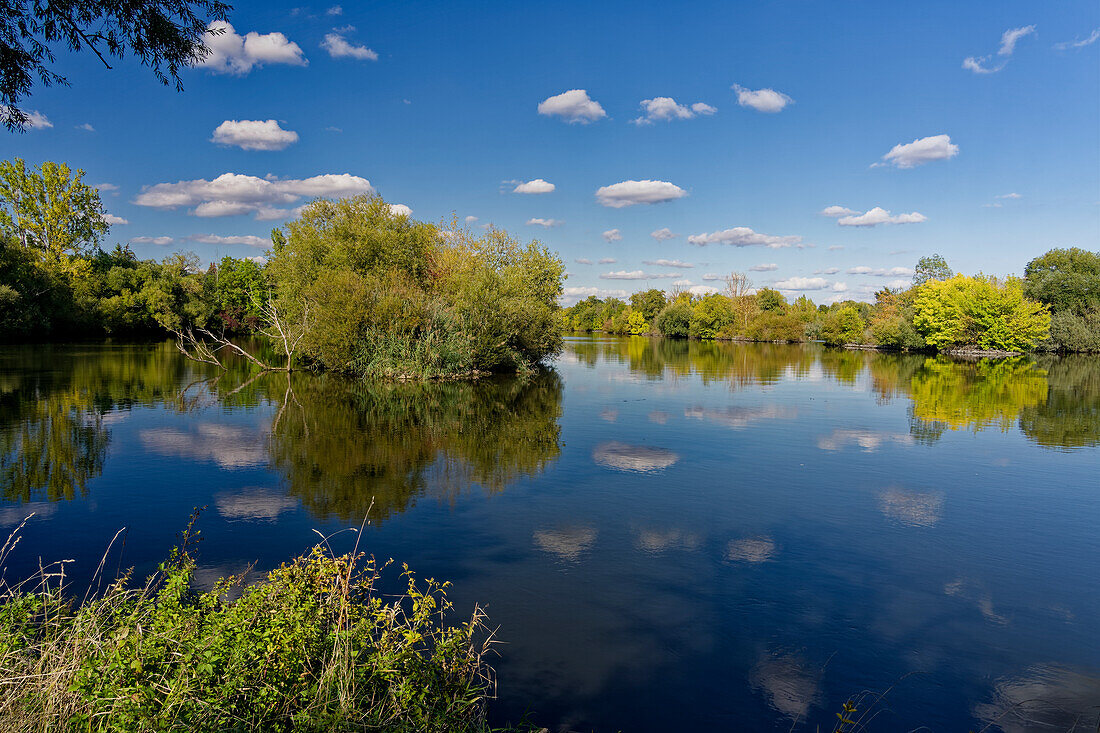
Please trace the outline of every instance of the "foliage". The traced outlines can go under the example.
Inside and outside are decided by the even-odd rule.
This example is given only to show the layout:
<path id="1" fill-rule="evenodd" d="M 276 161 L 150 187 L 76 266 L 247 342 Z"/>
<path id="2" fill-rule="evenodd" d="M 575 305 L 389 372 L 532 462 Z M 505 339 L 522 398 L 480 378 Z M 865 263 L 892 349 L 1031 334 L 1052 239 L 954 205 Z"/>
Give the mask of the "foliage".
<path id="1" fill-rule="evenodd" d="M 633 309 L 641 313 L 644 321 L 648 322 L 652 322 L 668 302 L 665 294 L 661 289 L 651 288 L 651 289 L 637 292 L 631 295 L 630 300 L 630 304 Z"/>
<path id="2" fill-rule="evenodd" d="M 778 291 L 772 288 L 762 287 L 757 290 L 756 295 L 756 301 L 759 308 L 765 311 L 784 311 L 787 305 L 785 297 Z"/>
<path id="3" fill-rule="evenodd" d="M 658 314 L 654 324 L 662 335 L 672 337 L 685 338 L 690 335 L 691 323 L 694 312 L 690 304 L 682 301 L 677 301 L 667 306 Z"/>
<path id="4" fill-rule="evenodd" d="M 1056 312 L 1051 318 L 1050 331 L 1050 345 L 1055 349 L 1077 352 L 1100 352 L 1100 306 L 1079 315 L 1069 311 Z"/>
<path id="5" fill-rule="evenodd" d="M 915 313 L 913 306 L 913 290 L 900 293 L 884 290 L 876 294 L 877 298 L 876 308 L 871 317 L 869 327 L 874 343 L 880 346 L 905 350 L 917 350 L 925 348 L 927 344 L 923 336 L 918 332 L 913 324 Z"/>
<path id="6" fill-rule="evenodd" d="M 836 310 L 830 311 L 825 317 L 822 324 L 821 335 L 826 344 L 833 345 L 841 345 L 853 343 L 862 343 L 865 324 L 857 308 L 851 305 L 846 305 Z"/>
<path id="7" fill-rule="evenodd" d="M 45 162 L 36 170 L 29 170 L 23 160 L 18 158 L 13 161 L 0 161 L 0 237 L 21 243 L 24 248 L 35 251 L 39 257 L 55 262 L 69 256 L 83 255 L 95 249 L 108 228 L 98 190 L 83 183 L 84 170 L 78 170 L 74 173 L 63 163 Z"/>
<path id="8" fill-rule="evenodd" d="M 950 279 L 954 274 L 943 257 L 937 253 L 919 259 L 914 269 L 913 284 L 917 287 L 930 281 Z"/>
<path id="9" fill-rule="evenodd" d="M 20 100 L 30 93 L 36 78 L 45 86 L 56 84 L 68 85 L 67 81 L 46 65 L 54 60 L 53 46 L 63 46 L 72 52 L 90 48 L 110 69 L 103 53 L 121 58 L 128 52 L 139 58 L 162 84 L 175 83 L 177 89 L 183 89 L 179 71 L 200 61 L 209 52 L 203 41 L 210 21 L 227 20 L 230 5 L 216 0 L 157 0 L 138 2 L 121 2 L 105 0 L 69 0 L 65 2 L 48 2 L 44 0 L 6 0 L 0 7 L 0 118 L 11 131 L 21 131 L 29 119 L 19 107 Z"/>
<path id="10" fill-rule="evenodd" d="M 1074 248 L 1062 249 L 1053 249 L 1029 262 L 1025 269 L 1024 293 L 1027 297 L 1048 305 L 1054 314 L 1066 312 L 1082 315 L 1091 310 L 1100 309 L 1100 253 Z"/>
<path id="11" fill-rule="evenodd" d="M 125 575 L 76 605 L 63 588 L 63 566 L 50 566 L 24 583 L 3 586 L 0 608 L 0 669 L 5 680 L 21 680 L 0 688 L 0 722 L 5 730 L 333 730 L 484 731 L 485 702 L 492 682 L 482 658 L 487 648 L 483 613 L 476 607 L 469 621 L 455 626 L 445 623 L 453 610 L 445 583 L 418 580 L 407 567 L 403 567 L 404 593 L 394 599 L 376 589 L 384 567 L 357 551 L 337 557 L 317 548 L 246 586 L 241 577 L 223 578 L 205 593 L 194 589 L 195 562 L 187 545 L 195 536 L 188 530 L 182 543 L 143 585 L 133 587 Z"/>
<path id="12" fill-rule="evenodd" d="M 966 346 L 1013 351 L 1030 349 L 1048 336 L 1051 315 L 1045 306 L 1025 298 L 1020 279 L 1011 279 L 1003 284 L 987 278 L 973 278 L 959 275 L 945 281 L 930 280 L 920 287 L 914 302 L 914 323 L 930 345 L 939 347 Z"/>
<path id="13" fill-rule="evenodd" d="M 696 338 L 712 339 L 726 333 L 734 321 L 734 312 L 733 307 L 729 299 L 723 295 L 715 293 L 698 298 L 693 305 L 689 325 L 689 335 Z"/>
<path id="14" fill-rule="evenodd" d="M 909 389 L 913 416 L 927 423 L 941 423 L 954 430 L 967 429 L 975 432 L 994 425 L 1003 431 L 1010 430 L 1022 409 L 1043 404 L 1047 401 L 1048 387 L 1046 373 L 1024 358 L 997 360 L 983 359 L 975 363 L 959 363 L 942 357 L 928 358 L 922 368 L 913 375 Z"/>

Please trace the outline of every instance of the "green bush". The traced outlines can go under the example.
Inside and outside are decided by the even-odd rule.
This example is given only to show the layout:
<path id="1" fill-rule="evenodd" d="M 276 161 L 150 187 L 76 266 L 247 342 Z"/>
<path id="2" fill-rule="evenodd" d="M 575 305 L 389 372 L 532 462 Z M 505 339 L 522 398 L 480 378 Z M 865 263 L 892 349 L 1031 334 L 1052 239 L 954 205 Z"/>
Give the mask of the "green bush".
<path id="1" fill-rule="evenodd" d="M 1079 352 L 1100 351 L 1100 307 L 1087 311 L 1081 315 L 1068 311 L 1057 313 L 1051 317 L 1049 346 L 1056 350 Z"/>
<path id="2" fill-rule="evenodd" d="M 865 324 L 859 312 L 854 306 L 848 305 L 829 312 L 824 318 L 820 335 L 827 345 L 841 345 L 853 343 L 862 343 L 865 328 Z"/>
<path id="3" fill-rule="evenodd" d="M 195 562 L 185 549 L 176 549 L 142 587 L 132 588 L 123 577 L 83 604 L 72 603 L 47 570 L 24 585 L 4 586 L 0 612 L 0 674 L 19 683 L 0 686 L 0 726 L 3 730 L 76 731 L 183 730 L 328 731 L 341 730 L 468 731 L 485 730 L 485 701 L 491 684 L 483 659 L 482 614 L 477 608 L 469 622 L 449 627 L 443 620 L 453 609 L 446 595 L 448 583 L 420 582 L 404 567 L 405 595 L 395 599 L 375 589 L 382 569 L 361 554 L 330 556 L 317 549 L 267 574 L 260 582 L 243 586 L 241 578 L 225 578 L 205 593 L 193 589 Z"/>
<path id="4" fill-rule="evenodd" d="M 658 315 L 654 324 L 660 334 L 671 337 L 685 338 L 689 336 L 693 311 L 689 302 L 677 301 L 665 307 Z"/>

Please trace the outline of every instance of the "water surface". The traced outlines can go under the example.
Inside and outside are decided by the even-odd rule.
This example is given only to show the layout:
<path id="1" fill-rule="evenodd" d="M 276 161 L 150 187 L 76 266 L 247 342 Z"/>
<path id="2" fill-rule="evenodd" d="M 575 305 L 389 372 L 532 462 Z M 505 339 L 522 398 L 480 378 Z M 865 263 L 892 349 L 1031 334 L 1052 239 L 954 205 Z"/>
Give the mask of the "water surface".
<path id="1" fill-rule="evenodd" d="M 967 363 L 935 358 L 789 346 L 636 339 L 572 338 L 553 370 L 530 379 L 496 379 L 475 384 L 367 385 L 308 374 L 221 374 L 183 359 L 169 343 L 0 347 L 0 531 L 35 513 L 7 573 L 21 576 L 43 559 L 72 558 L 76 582 L 91 572 L 116 529 L 128 528 L 114 563 L 147 572 L 163 557 L 195 506 L 203 506 L 200 583 L 246 568 L 269 569 L 331 532 L 358 525 L 370 507 L 369 551 L 455 583 L 453 598 L 462 610 L 482 602 L 500 629 L 498 723 L 526 714 L 552 729 L 614 731 L 831 729 L 843 701 L 863 690 L 891 688 L 873 729 L 976 730 L 992 722 L 1005 732 L 1096 727 L 1100 678 L 1100 359 L 1077 356 Z M 346 532 L 332 539 L 338 550 L 354 541 Z"/>

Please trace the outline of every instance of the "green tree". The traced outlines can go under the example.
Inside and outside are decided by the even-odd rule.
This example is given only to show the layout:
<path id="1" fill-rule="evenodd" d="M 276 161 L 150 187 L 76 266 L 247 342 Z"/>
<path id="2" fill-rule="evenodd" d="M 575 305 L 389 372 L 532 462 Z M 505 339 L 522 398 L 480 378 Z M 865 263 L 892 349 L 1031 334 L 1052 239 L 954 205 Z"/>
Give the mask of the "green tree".
<path id="1" fill-rule="evenodd" d="M 689 336 L 693 311 L 690 301 L 677 300 L 664 308 L 657 317 L 654 324 L 659 332 L 665 336 L 672 337 L 685 338 Z"/>
<path id="2" fill-rule="evenodd" d="M 729 328 L 733 324 L 735 315 L 732 303 L 725 295 L 714 293 L 700 298 L 694 303 L 689 327 L 690 336 L 697 338 L 712 339 L 717 337 Z"/>
<path id="3" fill-rule="evenodd" d="M 19 102 L 30 94 L 36 78 L 45 86 L 69 83 L 46 65 L 54 60 L 54 47 L 64 47 L 71 51 L 91 50 L 109 68 L 105 55 L 121 58 L 128 52 L 139 58 L 162 84 L 174 83 L 178 90 L 183 89 L 179 71 L 202 60 L 210 50 L 202 43 L 211 21 L 226 21 L 231 6 L 217 0 L 68 0 L 60 3 L 44 0 L 5 0 L 0 6 L 0 120 L 12 131 L 22 131 L 28 119 Z"/>
<path id="4" fill-rule="evenodd" d="M 756 291 L 756 299 L 758 307 L 762 310 L 767 311 L 785 311 L 787 304 L 785 297 L 778 291 L 774 289 L 766 287 L 762 287 Z"/>
<path id="5" fill-rule="evenodd" d="M 1027 297 L 1050 306 L 1052 313 L 1072 312 L 1078 316 L 1100 308 L 1100 253 L 1092 252 L 1077 248 L 1053 249 L 1029 262 L 1025 269 L 1024 293 Z"/>
<path id="6" fill-rule="evenodd" d="M 829 312 L 824 318 L 822 326 L 822 338 L 828 345 L 842 345 L 852 343 L 862 343 L 865 324 L 857 308 L 851 305 L 847 305 Z"/>
<path id="7" fill-rule="evenodd" d="M 640 311 L 645 322 L 652 322 L 668 302 L 665 294 L 661 289 L 652 288 L 632 294 L 630 298 L 630 305 L 636 311 Z"/>
<path id="8" fill-rule="evenodd" d="M 946 280 L 951 278 L 954 274 L 943 257 L 937 253 L 932 255 L 920 258 L 917 263 L 914 269 L 913 284 L 918 286 L 932 280 Z"/>
<path id="9" fill-rule="evenodd" d="M 958 275 L 946 281 L 929 281 L 920 287 L 914 303 L 914 323 L 929 345 L 941 348 L 953 346 L 975 346 L 985 349 L 1018 351 L 1032 348 L 1048 336 L 1051 316 L 1046 306 L 1024 297 L 1022 280 L 1013 277 L 1003 284 L 987 278 L 977 278 Z"/>
<path id="10" fill-rule="evenodd" d="M 67 256 L 83 255 L 95 249 L 108 228 L 98 190 L 83 183 L 84 170 L 78 170 L 74 174 L 65 163 L 44 162 L 38 170 L 28 168 L 22 159 L 0 162 L 0 236 L 20 242 L 24 248 L 37 251 L 41 257 L 55 261 Z"/>

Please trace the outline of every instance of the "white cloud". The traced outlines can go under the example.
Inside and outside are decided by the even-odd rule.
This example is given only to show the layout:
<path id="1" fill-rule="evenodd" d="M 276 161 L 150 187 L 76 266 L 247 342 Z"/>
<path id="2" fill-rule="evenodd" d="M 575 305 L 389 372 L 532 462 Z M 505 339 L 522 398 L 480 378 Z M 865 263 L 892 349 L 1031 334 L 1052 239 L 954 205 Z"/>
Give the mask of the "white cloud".
<path id="1" fill-rule="evenodd" d="M 718 288 L 705 285 L 696 285 L 688 288 L 688 292 L 697 296 L 703 296 L 715 293 L 719 291 Z"/>
<path id="2" fill-rule="evenodd" d="M 124 218 L 108 213 L 105 213 L 102 218 L 110 225 L 124 225 L 129 224 L 128 220 Z"/>
<path id="3" fill-rule="evenodd" d="M 1015 192 L 1011 193 L 1000 195 L 995 196 L 995 198 L 1000 199 L 1019 199 L 1023 197 L 1019 194 Z"/>
<path id="4" fill-rule="evenodd" d="M 838 273 L 840 270 L 836 267 L 831 267 L 820 270 L 814 271 L 814 274 L 828 274 L 830 275 Z"/>
<path id="5" fill-rule="evenodd" d="M 253 120 L 226 120 L 216 128 L 210 141 L 218 144 L 239 147 L 245 150 L 253 150 L 274 151 L 281 150 L 298 141 L 298 132 L 282 129 L 278 121 L 272 119 L 267 121 Z"/>
<path id="6" fill-rule="evenodd" d="M 226 216 L 255 213 L 258 220 L 271 220 L 293 215 L 294 209 L 281 208 L 297 202 L 302 198 L 343 197 L 369 193 L 373 190 L 368 180 L 351 174 L 326 174 L 304 179 L 261 178 L 242 174 L 225 173 L 212 180 L 200 179 L 170 183 L 161 183 L 146 187 L 134 200 L 134 204 L 161 209 L 175 209 L 181 207 L 194 207 L 190 213 L 202 217 Z"/>
<path id="7" fill-rule="evenodd" d="M 513 193 L 530 194 L 544 194 L 553 192 L 556 188 L 555 184 L 550 183 L 540 178 L 529 181 L 520 183 L 513 189 Z"/>
<path id="8" fill-rule="evenodd" d="M 643 115 L 630 122 L 640 125 L 651 124 L 657 121 L 669 121 L 679 119 L 691 119 L 700 114 L 705 115 L 712 115 L 716 113 L 716 108 L 701 102 L 694 104 L 690 107 L 677 103 L 672 97 L 654 97 L 656 98 L 642 100 L 640 107 L 645 111 Z"/>
<path id="9" fill-rule="evenodd" d="M 74 130 L 75 129 L 82 130 L 89 132 L 95 132 L 95 128 L 91 124 L 87 123 L 83 123 L 83 124 L 75 126 Z"/>
<path id="10" fill-rule="evenodd" d="M 707 273 L 703 275 L 702 274 L 701 279 L 705 281 L 716 281 L 723 280 L 728 276 L 723 274 L 713 273 Z"/>
<path id="11" fill-rule="evenodd" d="M 927 217 L 917 212 L 912 212 L 907 214 L 891 215 L 890 212 L 880 207 L 875 207 L 863 214 L 841 217 L 837 222 L 839 226 L 864 227 L 872 227 L 882 224 L 899 224 L 920 223 L 926 221 Z"/>
<path id="12" fill-rule="evenodd" d="M 848 288 L 847 284 L 843 282 L 834 282 L 830 289 L 834 292 L 847 292 Z"/>
<path id="13" fill-rule="evenodd" d="M 301 49 L 297 44 L 288 40 L 284 34 L 277 32 L 262 35 L 251 31 L 243 37 L 236 33 L 232 25 L 222 21 L 215 21 L 208 26 L 210 30 L 223 30 L 218 34 L 207 32 L 202 39 L 211 52 L 196 65 L 206 68 L 213 73 L 240 75 L 248 74 L 252 69 L 262 67 L 265 63 L 303 66 L 309 65 Z"/>
<path id="14" fill-rule="evenodd" d="M 978 74 L 988 74 L 995 73 L 1003 69 L 1008 64 L 1008 59 L 1014 52 L 1016 44 L 1023 37 L 1035 32 L 1035 25 L 1030 25 L 1006 30 L 1002 35 L 997 55 L 1005 59 L 997 65 L 993 66 L 986 65 L 991 61 L 992 55 L 978 56 L 972 56 L 965 58 L 961 67 Z"/>
<path id="15" fill-rule="evenodd" d="M 760 112 L 771 113 L 776 113 L 782 110 L 789 104 L 795 101 L 785 94 L 769 88 L 751 90 L 735 83 L 731 88 L 737 93 L 738 102 L 741 107 L 750 107 Z"/>
<path id="16" fill-rule="evenodd" d="M 829 244 L 829 252 L 838 252 L 844 248 L 844 244 Z"/>
<path id="17" fill-rule="evenodd" d="M 27 129 L 45 129 L 53 127 L 53 123 L 49 121 L 45 115 L 37 111 L 28 111 L 24 110 L 23 113 L 26 119 L 24 124 Z M 13 113 L 11 108 L 6 105 L 0 105 L 0 124 L 5 124 L 11 118 Z"/>
<path id="18" fill-rule="evenodd" d="M 643 261 L 643 264 L 657 266 L 679 268 L 684 269 L 689 268 L 693 268 L 694 264 L 690 263 L 686 263 L 679 260 L 658 259 L 656 260 L 649 260 Z"/>
<path id="19" fill-rule="evenodd" d="M 143 236 L 130 238 L 129 243 L 145 244 L 166 245 L 173 243 L 175 241 L 172 237 L 166 236 L 153 237 Z"/>
<path id="20" fill-rule="evenodd" d="M 778 265 L 775 263 L 763 263 L 750 267 L 749 270 L 755 272 L 766 272 L 775 271 L 778 269 Z"/>
<path id="21" fill-rule="evenodd" d="M 575 263 L 585 265 L 592 265 L 593 263 L 591 259 L 585 258 L 576 258 L 574 261 Z"/>
<path id="22" fill-rule="evenodd" d="M 600 279 L 634 280 L 667 279 L 679 278 L 681 274 L 675 273 L 648 273 L 642 270 L 628 271 L 624 270 L 599 274 Z"/>
<path id="23" fill-rule="evenodd" d="M 342 6 L 338 5 L 334 5 L 326 10 L 326 15 L 331 16 L 339 16 L 343 14 Z"/>
<path id="24" fill-rule="evenodd" d="M 408 206 L 404 204 L 391 204 L 390 207 L 391 214 L 398 216 L 410 216 L 412 213 L 412 209 Z"/>
<path id="25" fill-rule="evenodd" d="M 478 221 L 479 218 L 477 216 L 469 215 L 465 217 L 465 223 L 468 224 Z"/>
<path id="26" fill-rule="evenodd" d="M 663 227 L 650 233 L 650 236 L 659 242 L 676 238 L 680 235 L 674 233 L 667 227 Z"/>
<path id="27" fill-rule="evenodd" d="M 617 262 L 616 258 L 606 257 L 598 260 L 598 264 L 612 264 Z"/>
<path id="28" fill-rule="evenodd" d="M 117 185 L 110 183 L 101 183 L 94 186 L 100 191 L 116 191 L 120 189 Z"/>
<path id="29" fill-rule="evenodd" d="M 586 90 L 580 89 L 573 89 L 557 95 L 550 97 L 538 104 L 538 113 L 547 116 L 559 116 L 571 124 L 575 123 L 586 124 L 607 117 L 606 113 L 600 104 L 589 97 Z"/>
<path id="30" fill-rule="evenodd" d="M 883 165 L 890 163 L 901 169 L 909 169 L 932 161 L 949 159 L 956 156 L 959 151 L 958 145 L 951 143 L 950 136 L 944 134 L 917 139 L 910 143 L 896 145 L 882 158 L 885 163 L 880 163 L 875 165 Z"/>
<path id="31" fill-rule="evenodd" d="M 550 228 L 562 225 L 564 222 L 554 219 L 536 218 L 532 218 L 524 222 L 528 225 L 534 225 L 541 226 L 545 228 Z"/>
<path id="32" fill-rule="evenodd" d="M 257 247 L 270 247 L 272 243 L 270 239 L 260 237 L 253 235 L 237 235 L 223 236 L 208 234 L 206 235 L 194 235 L 188 238 L 192 241 L 208 244 L 223 245 L 243 245 Z"/>
<path id="33" fill-rule="evenodd" d="M 599 188 L 595 194 L 598 201 L 604 206 L 614 208 L 621 208 L 639 204 L 653 204 L 678 199 L 688 195 L 686 191 L 669 182 L 650 180 L 628 180 Z"/>
<path id="34" fill-rule="evenodd" d="M 819 212 L 821 215 L 829 217 L 839 217 L 859 213 L 843 206 L 836 205 L 832 205 L 825 208 Z"/>
<path id="35" fill-rule="evenodd" d="M 350 58 L 374 61 L 378 59 L 378 53 L 365 46 L 357 46 L 350 44 L 340 32 L 332 32 L 325 35 L 320 45 L 333 58 Z"/>
<path id="36" fill-rule="evenodd" d="M 628 294 L 626 290 L 616 289 L 606 289 L 595 287 L 590 287 L 579 286 L 575 287 L 565 287 L 563 293 L 562 300 L 567 304 L 576 302 L 583 298 L 594 296 L 601 298 L 616 297 L 621 298 L 625 298 Z"/>
<path id="37" fill-rule="evenodd" d="M 740 247 L 751 246 L 766 246 L 770 248 L 782 248 L 801 245 L 802 238 L 796 235 L 778 236 L 758 233 L 747 227 L 736 227 L 725 230 L 689 236 L 687 240 L 689 244 L 704 246 L 710 244 L 722 244 Z"/>
<path id="38" fill-rule="evenodd" d="M 615 228 L 610 230 L 604 231 L 601 236 L 609 243 L 620 241 L 623 239 L 620 229 Z"/>
<path id="39" fill-rule="evenodd" d="M 797 291 L 802 290 L 823 290 L 829 288 L 831 284 L 826 279 L 819 277 L 793 277 L 774 282 L 774 287 L 779 290 Z"/>
<path id="40" fill-rule="evenodd" d="M 1011 56 L 1015 49 L 1016 43 L 1022 38 L 1030 34 L 1035 32 L 1035 25 L 1026 26 L 1007 30 L 1002 34 L 1001 44 L 997 55 L 1004 56 Z"/>
<path id="41" fill-rule="evenodd" d="M 1089 45 L 1100 39 L 1100 28 L 1098 28 L 1093 30 L 1091 34 L 1086 38 L 1082 40 L 1077 40 L 1058 43 L 1054 45 L 1054 48 L 1058 50 L 1066 50 L 1072 48 L 1081 48 Z"/>
<path id="42" fill-rule="evenodd" d="M 866 275 L 896 277 L 899 276 L 911 276 L 914 271 L 906 267 L 882 268 L 873 268 L 866 266 L 857 266 L 848 269 L 845 273 L 853 275 Z"/>

